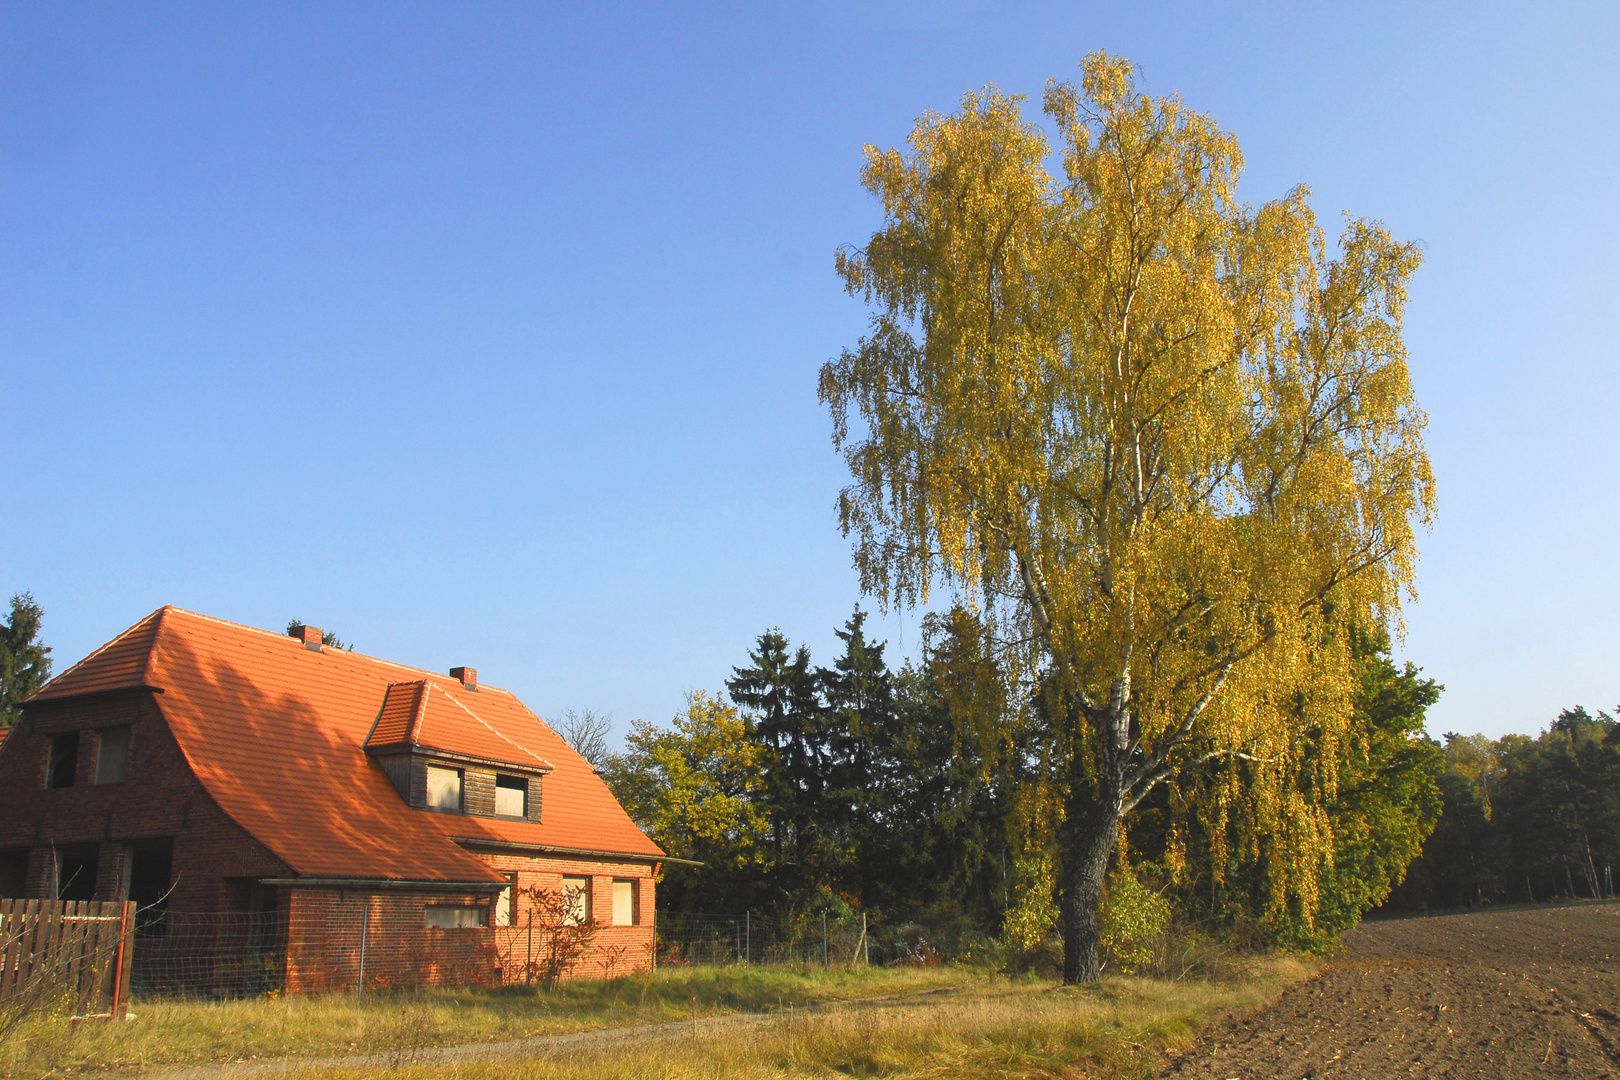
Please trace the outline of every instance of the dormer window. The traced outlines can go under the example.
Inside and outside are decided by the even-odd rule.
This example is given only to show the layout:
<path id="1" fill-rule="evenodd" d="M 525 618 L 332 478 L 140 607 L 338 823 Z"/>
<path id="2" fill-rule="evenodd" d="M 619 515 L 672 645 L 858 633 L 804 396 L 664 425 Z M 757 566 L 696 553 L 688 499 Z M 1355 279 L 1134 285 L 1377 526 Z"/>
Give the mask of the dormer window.
<path id="1" fill-rule="evenodd" d="M 523 818 L 528 817 L 528 781 L 526 777 L 514 775 L 497 774 L 495 793 L 495 815 L 500 817 Z"/>
<path id="2" fill-rule="evenodd" d="M 463 774 L 462 770 L 430 765 L 426 769 L 426 798 L 428 808 L 445 812 L 461 813 L 464 809 Z"/>

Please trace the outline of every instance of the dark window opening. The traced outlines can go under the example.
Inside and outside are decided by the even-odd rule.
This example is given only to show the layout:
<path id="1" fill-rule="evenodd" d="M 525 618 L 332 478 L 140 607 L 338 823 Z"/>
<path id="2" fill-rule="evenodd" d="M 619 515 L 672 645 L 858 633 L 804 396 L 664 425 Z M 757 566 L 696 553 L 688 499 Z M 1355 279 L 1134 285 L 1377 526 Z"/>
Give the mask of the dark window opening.
<path id="1" fill-rule="evenodd" d="M 73 787 L 77 769 L 77 763 L 80 739 L 78 732 L 53 736 L 51 740 L 47 782 L 47 787 L 53 789 Z"/>
<path id="2" fill-rule="evenodd" d="M 27 849 L 0 851 L 0 899 L 25 899 L 29 853 Z"/>
<path id="3" fill-rule="evenodd" d="M 95 900 L 97 881 L 97 852 L 93 849 L 86 851 L 58 851 L 58 871 L 57 900 L 82 902 Z"/>
<path id="4" fill-rule="evenodd" d="M 253 924 L 253 947 L 260 952 L 272 952 L 281 948 L 280 919 L 278 911 L 278 892 L 276 887 L 258 884 L 253 887 L 250 902 Z"/>
<path id="5" fill-rule="evenodd" d="M 495 805 L 496 816 L 522 818 L 527 816 L 528 781 L 524 776 L 496 775 Z"/>
<path id="6" fill-rule="evenodd" d="M 141 938 L 162 938 L 166 932 L 166 912 L 172 873 L 172 842 L 165 842 L 160 845 L 138 846 L 133 853 L 128 898 L 137 904 L 136 923 L 136 937 Z"/>

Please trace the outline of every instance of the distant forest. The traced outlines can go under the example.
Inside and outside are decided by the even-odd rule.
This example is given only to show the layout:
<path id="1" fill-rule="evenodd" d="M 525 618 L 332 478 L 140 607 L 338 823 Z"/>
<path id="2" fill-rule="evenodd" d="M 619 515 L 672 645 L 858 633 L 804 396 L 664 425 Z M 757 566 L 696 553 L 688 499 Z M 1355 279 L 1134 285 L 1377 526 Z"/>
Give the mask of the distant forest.
<path id="1" fill-rule="evenodd" d="M 1620 723 L 1610 714 L 1578 707 L 1563 711 L 1540 736 L 1509 735 L 1497 740 L 1449 733 L 1445 736 L 1445 771 L 1439 776 L 1443 812 L 1423 850 L 1385 906 L 1399 911 L 1467 907 L 1494 902 L 1544 901 L 1555 898 L 1615 896 L 1615 866 L 1620 863 Z"/>

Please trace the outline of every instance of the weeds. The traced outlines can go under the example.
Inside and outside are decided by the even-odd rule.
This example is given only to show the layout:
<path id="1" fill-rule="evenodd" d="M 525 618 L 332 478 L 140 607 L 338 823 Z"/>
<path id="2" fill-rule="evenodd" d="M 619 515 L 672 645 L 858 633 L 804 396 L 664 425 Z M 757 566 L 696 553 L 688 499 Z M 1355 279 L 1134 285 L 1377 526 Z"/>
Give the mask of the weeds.
<path id="1" fill-rule="evenodd" d="M 910 993 L 971 982 L 981 976 L 962 968 L 793 969 L 757 968 L 666 969 L 654 974 L 599 981 L 568 980 L 551 989 L 453 990 L 368 994 L 362 1002 L 351 995 L 202 1002 L 136 998 L 129 1022 L 93 1021 L 78 1023 L 55 1017 L 26 1021 L 0 1042 L 0 1076 L 35 1075 L 52 1070 L 90 1066 L 114 1068 L 211 1063 L 283 1057 L 383 1053 L 396 1065 L 407 1066 L 421 1048 L 498 1041 L 644 1023 L 663 1023 L 724 1014 Z"/>
<path id="2" fill-rule="evenodd" d="M 1309 970 L 1301 961 L 1253 960 L 1245 979 L 1199 979 L 1177 982 L 1144 978 L 1114 978 L 1092 988 L 1061 987 L 1047 982 L 986 977 L 952 994 L 909 1001 L 807 1012 L 795 1009 L 766 1022 L 746 1021 L 683 1024 L 680 1035 L 604 1047 L 572 1050 L 523 1061 L 471 1062 L 438 1061 L 400 1068 L 359 1068 L 339 1071 L 355 1080 L 420 1080 L 451 1076 L 466 1080 L 517 1080 L 542 1077 L 569 1080 L 788 1080 L 830 1077 L 1010 1080 L 1014 1078 L 1142 1077 L 1157 1069 L 1166 1053 L 1189 1045 L 1198 1030 L 1226 1010 L 1259 1007 Z"/>

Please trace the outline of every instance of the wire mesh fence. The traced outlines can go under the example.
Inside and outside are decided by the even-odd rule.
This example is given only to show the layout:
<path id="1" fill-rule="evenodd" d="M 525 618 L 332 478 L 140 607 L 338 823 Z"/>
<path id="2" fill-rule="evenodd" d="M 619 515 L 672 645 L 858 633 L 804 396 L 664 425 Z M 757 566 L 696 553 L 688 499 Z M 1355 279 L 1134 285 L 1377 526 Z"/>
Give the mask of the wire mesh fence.
<path id="1" fill-rule="evenodd" d="M 170 996 L 243 997 L 284 990 L 286 978 L 287 919 L 275 912 L 201 912 L 161 911 L 148 918 L 137 918 L 132 975 L 133 990 L 145 996 Z"/>
<path id="2" fill-rule="evenodd" d="M 657 912 L 652 926 L 627 935 L 622 927 L 601 926 L 583 934 L 531 921 L 508 926 L 466 925 L 440 928 L 391 924 L 354 901 L 326 910 L 319 924 L 290 922 L 286 911 L 219 913 L 165 911 L 137 921 L 131 985 L 140 996 L 235 998 L 275 993 L 374 992 L 425 986 L 550 984 L 561 978 L 610 978 L 660 967 L 820 965 L 831 966 L 939 963 L 942 951 L 928 931 L 917 925 L 885 926 L 858 913 L 841 918 L 819 915 L 779 918 L 748 911 L 736 914 Z"/>
<path id="3" fill-rule="evenodd" d="M 781 919 L 749 912 L 733 915 L 659 912 L 656 928 L 658 963 L 667 965 L 794 964 L 850 965 L 855 963 L 888 962 L 893 952 L 892 942 L 861 916 L 836 920 L 819 916 Z"/>

